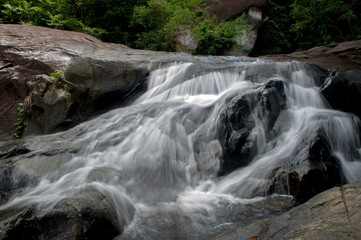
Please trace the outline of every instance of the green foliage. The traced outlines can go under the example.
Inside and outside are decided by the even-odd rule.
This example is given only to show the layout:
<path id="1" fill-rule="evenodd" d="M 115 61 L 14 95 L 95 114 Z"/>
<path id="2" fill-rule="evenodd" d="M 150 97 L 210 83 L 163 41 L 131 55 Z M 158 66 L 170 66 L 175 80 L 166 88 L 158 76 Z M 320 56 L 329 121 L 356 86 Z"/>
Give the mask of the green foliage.
<path id="1" fill-rule="evenodd" d="M 219 23 L 207 13 L 206 3 L 212 0 L 0 0 L 0 23 L 18 23 L 43 26 L 67 30 L 84 31 L 105 41 L 127 44 L 129 46 L 137 48 L 156 50 L 175 51 L 175 36 L 184 32 L 191 33 L 200 41 L 195 53 L 200 54 L 222 54 L 230 50 L 234 45 L 233 37 L 241 32 L 246 27 L 241 19 Z M 269 19 L 259 31 L 257 42 L 253 52 L 253 56 L 280 53 L 287 53 L 297 49 L 301 50 L 321 45 L 344 41 L 361 39 L 361 0 L 269 0 Z"/>
<path id="2" fill-rule="evenodd" d="M 62 72 L 60 71 L 55 71 L 49 74 L 52 78 L 52 81 L 57 84 L 59 82 Z"/>
<path id="3" fill-rule="evenodd" d="M 1 22 L 4 23 L 19 23 L 24 21 L 28 18 L 30 5 L 29 3 L 23 0 L 16 0 L 12 1 L 6 0 L 1 0 L 0 11 L 1 15 Z"/>
<path id="4" fill-rule="evenodd" d="M 273 54 L 288 53 L 295 51 L 295 33 L 290 31 L 290 26 L 295 23 L 293 19 L 290 15 L 291 10 L 292 10 L 291 6 L 295 0 L 269 0 L 269 20 L 265 22 L 262 26 L 258 31 L 258 37 L 255 45 L 251 53 L 251 56 L 256 56 Z"/>
<path id="5" fill-rule="evenodd" d="M 361 38 L 361 1 L 357 0 L 312 0 L 304 1 L 296 0 L 292 6 L 292 15 L 295 20 L 295 24 L 292 26 L 291 30 L 296 33 L 296 39 L 298 43 L 298 48 L 302 50 L 310 48 L 314 46 L 323 45 L 339 42 L 353 40 Z"/>
<path id="6" fill-rule="evenodd" d="M 201 10 L 199 8 L 202 1 L 196 0 L 187 0 L 183 1 L 169 0 L 171 1 L 163 0 L 149 0 L 146 6 L 135 6 L 133 16 L 131 21 L 131 25 L 133 28 L 138 30 L 134 47 L 152 50 L 160 50 L 169 51 L 173 50 L 173 41 L 175 33 L 186 26 L 191 26 L 192 22 L 191 21 L 195 19 L 195 14 Z"/>
<path id="7" fill-rule="evenodd" d="M 199 41 L 198 47 L 195 52 L 196 54 L 209 55 L 222 55 L 227 51 L 231 50 L 235 43 L 235 40 L 232 38 L 237 34 L 242 34 L 244 29 L 246 25 L 241 17 L 235 20 L 226 22 L 217 23 L 215 18 L 210 18 L 203 21 L 198 24 L 191 32 L 195 35 Z"/>
<path id="8" fill-rule="evenodd" d="M 196 37 L 199 42 L 198 48 L 195 51 L 196 54 L 212 55 L 220 55 L 232 48 L 235 42 L 233 38 L 236 34 L 240 34 L 245 27 L 242 17 L 232 21 L 218 23 L 215 17 L 211 18 L 208 13 L 206 8 L 204 8 L 205 1 L 199 0 L 149 0 L 147 6 L 135 6 L 132 22 L 132 26 L 137 29 L 141 29 L 137 36 L 134 47 L 152 50 L 174 51 L 174 36 L 188 30 Z"/>
<path id="9" fill-rule="evenodd" d="M 24 133 L 25 128 L 24 127 L 25 113 L 25 109 L 22 102 L 17 105 L 19 106 L 17 110 L 18 112 L 17 122 L 15 124 L 15 131 L 14 135 L 15 139 L 17 139 L 21 138 Z"/>
<path id="10" fill-rule="evenodd" d="M 74 5 L 73 13 L 86 27 L 82 29 L 88 31 L 93 35 L 99 37 L 103 40 L 113 42 L 122 43 L 126 43 L 135 41 L 135 35 L 129 25 L 131 19 L 133 15 L 133 10 L 134 6 L 140 6 L 146 4 L 147 0 L 76 0 Z"/>
<path id="11" fill-rule="evenodd" d="M 131 47 L 154 50 L 174 51 L 175 43 L 175 36 L 185 31 L 191 31 L 200 42 L 200 46 L 195 52 L 199 54 L 220 54 L 232 48 L 234 44 L 233 36 L 239 33 L 243 22 L 239 19 L 230 22 L 218 24 L 214 18 L 210 18 L 205 4 L 210 0 L 108 0 L 0 0 L 4 3 L 0 9 L 3 23 L 20 23 L 45 26 L 62 29 L 87 31 L 92 35 L 107 41 L 125 43 Z"/>
<path id="12" fill-rule="evenodd" d="M 76 17 L 72 15 L 72 10 L 69 5 L 73 0 L 35 0 L 31 1 L 21 0 L 0 0 L 4 3 L 0 9 L 1 17 L 2 15 L 1 21 L 4 23 L 21 23 L 33 25 L 45 26 L 69 30 L 82 30 L 83 25 Z"/>
<path id="13" fill-rule="evenodd" d="M 71 98 L 70 87 L 69 85 L 64 83 L 60 83 L 62 71 L 55 71 L 49 74 L 51 76 L 52 80 L 56 85 L 56 87 L 61 89 L 64 90 L 65 94 L 68 98 Z"/>
<path id="14" fill-rule="evenodd" d="M 258 33 L 258 38 L 255 46 L 252 52 L 252 56 L 256 56 L 268 54 L 287 53 L 297 50 L 303 50 L 322 45 L 331 44 L 331 43 L 361 39 L 361 0 L 269 0 L 270 5 L 269 14 L 269 19 L 261 28 Z"/>
<path id="15" fill-rule="evenodd" d="M 63 89 L 66 95 L 70 100 L 71 97 L 70 88 L 68 84 L 64 84 L 63 87 Z"/>

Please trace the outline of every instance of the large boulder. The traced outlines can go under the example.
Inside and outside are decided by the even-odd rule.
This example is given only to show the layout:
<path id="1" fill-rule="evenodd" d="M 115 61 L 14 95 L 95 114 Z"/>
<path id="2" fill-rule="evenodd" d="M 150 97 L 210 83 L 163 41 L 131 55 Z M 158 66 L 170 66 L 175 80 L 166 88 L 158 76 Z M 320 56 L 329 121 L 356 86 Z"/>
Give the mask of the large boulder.
<path id="1" fill-rule="evenodd" d="M 64 31 L 40 27 L 6 24 L 0 24 L 0 93 L 2 97 L 0 101 L 0 140 L 12 139 L 15 131 L 15 122 L 24 127 L 21 133 L 26 135 L 48 133 L 58 131 L 84 119 L 92 113 L 117 101 L 122 99 L 137 88 L 147 72 L 148 65 L 151 60 L 166 53 L 160 52 L 133 50 L 122 45 L 104 43 L 84 33 Z M 18 114 L 24 108 L 25 116 Z M 19 109 L 19 103 L 23 104 Z"/>
<path id="2" fill-rule="evenodd" d="M 300 205 L 277 217 L 266 219 L 228 231 L 212 239 L 215 240 L 247 240 L 254 236 L 260 239 L 267 239 L 271 240 L 276 239 L 326 239 L 330 240 L 343 239 L 361 239 L 361 213 L 359 210 L 361 206 L 361 182 L 333 188 L 316 196 L 304 204 Z"/>
<path id="3" fill-rule="evenodd" d="M 321 93 L 325 98 L 331 106 L 333 108 L 341 111 L 353 113 L 361 119 L 361 110 L 360 106 L 361 98 L 361 71 L 346 71 L 342 72 L 336 72 L 331 76 L 329 77 L 321 91 Z"/>
<path id="4" fill-rule="evenodd" d="M 261 89 L 252 93 L 244 95 L 241 94 L 232 98 L 228 103 L 221 114 L 219 137 L 224 153 L 221 171 L 220 172 L 221 175 L 232 171 L 241 166 L 246 166 L 257 153 L 257 137 L 261 137 L 251 133 L 256 127 L 261 128 L 267 133 L 272 129 L 279 115 L 286 105 L 286 99 L 284 91 L 284 86 L 282 81 L 270 81 Z"/>
<path id="5" fill-rule="evenodd" d="M 116 207 L 108 197 L 101 191 L 94 186 L 90 186 L 80 190 L 75 196 L 65 198 L 56 203 L 54 207 L 45 211 L 34 205 L 23 207 L 16 207 L 5 210 L 1 210 L 0 225 L 0 238 L 3 239 L 112 239 L 123 231 L 124 226 L 133 218 L 135 209 L 131 202 L 125 200 L 121 210 L 121 217 L 115 215 L 120 213 L 114 210 Z"/>
<path id="6" fill-rule="evenodd" d="M 314 196 L 326 190 L 339 185 L 345 184 L 346 180 L 341 169 L 340 163 L 337 160 L 332 154 L 332 151 L 329 143 L 323 134 L 320 132 L 310 139 L 300 151 L 289 159 L 286 160 L 282 166 L 275 169 L 272 173 L 272 182 L 268 190 L 269 194 L 277 193 L 280 194 L 289 194 L 293 196 L 296 203 L 303 203 L 305 202 Z"/>

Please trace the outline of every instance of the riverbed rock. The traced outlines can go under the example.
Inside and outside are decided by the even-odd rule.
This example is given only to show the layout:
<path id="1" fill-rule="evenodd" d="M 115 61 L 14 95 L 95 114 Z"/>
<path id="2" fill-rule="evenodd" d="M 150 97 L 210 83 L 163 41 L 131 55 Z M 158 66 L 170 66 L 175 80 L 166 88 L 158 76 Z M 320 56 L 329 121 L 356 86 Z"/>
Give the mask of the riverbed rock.
<path id="1" fill-rule="evenodd" d="M 320 130 L 309 142 L 305 142 L 304 146 L 291 159 L 287 159 L 282 166 L 273 171 L 273 180 L 271 186 L 269 187 L 268 194 L 278 193 L 279 194 L 289 194 L 293 196 L 296 203 L 303 203 L 305 202 L 314 196 L 326 190 L 346 183 L 346 180 L 343 174 L 339 163 L 332 153 L 330 145 Z"/>
<path id="2" fill-rule="evenodd" d="M 300 206 L 296 207 L 277 217 L 266 219 L 228 231 L 212 239 L 215 240 L 248 240 L 253 236 L 257 236 L 261 239 L 277 240 L 282 239 L 326 239 L 330 240 L 347 239 L 361 239 L 361 214 L 360 210 L 361 206 L 361 182 L 360 182 L 339 187 L 335 187 L 316 196 Z"/>
<path id="3" fill-rule="evenodd" d="M 262 58 L 267 59 L 279 62 L 286 62 L 293 61 L 306 62 L 316 64 L 330 69 L 339 70 L 361 70 L 361 40 L 357 40 L 355 41 L 351 41 L 339 43 L 323 46 L 316 47 L 305 51 L 288 54 L 279 54 L 263 56 L 259 57 Z"/>
<path id="4" fill-rule="evenodd" d="M 25 135 L 41 134 L 59 131 L 85 119 L 98 110 L 124 98 L 140 85 L 141 81 L 146 75 L 149 62 L 153 59 L 166 54 L 161 52 L 134 50 L 130 49 L 123 45 L 104 43 L 95 38 L 83 33 L 57 30 L 41 27 L 7 24 L 0 24 L 0 92 L 1 96 L 0 103 L 0 140 L 7 140 L 13 137 L 15 130 L 14 124 L 18 121 L 25 126 Z M 24 120 L 18 116 L 18 103 L 22 103 L 26 113 Z M 60 73 L 58 77 L 50 76 L 56 72 Z"/>
<path id="5" fill-rule="evenodd" d="M 3 159 L 4 159 L 20 155 L 25 154 L 30 152 L 30 150 L 25 147 L 21 146 L 14 148 L 7 152 L 0 152 L 0 160 Z"/>
<path id="6" fill-rule="evenodd" d="M 234 170 L 239 167 L 247 165 L 257 152 L 257 137 L 261 137 L 251 133 L 255 127 L 262 128 L 267 133 L 271 130 L 281 112 L 286 107 L 286 100 L 284 90 L 284 86 L 282 81 L 270 81 L 264 85 L 264 87 L 253 93 L 247 94 L 245 95 L 241 94 L 232 98 L 226 106 L 221 115 L 219 136 L 224 152 L 222 167 L 220 173 L 221 175 Z"/>
<path id="7" fill-rule="evenodd" d="M 325 98 L 331 106 L 333 108 L 341 111 L 353 113 L 361 119 L 361 110 L 360 106 L 361 98 L 361 70 L 357 71 L 342 71 L 334 72 L 333 76 L 329 77 L 327 82 L 325 82 L 325 86 L 322 88 L 321 93 Z"/>
<path id="8" fill-rule="evenodd" d="M 112 239 L 123 231 L 124 226 L 133 218 L 135 209 L 130 202 L 124 201 L 123 216 L 121 217 L 116 216 L 115 207 L 106 195 L 93 186 L 90 186 L 79 191 L 79 193 L 71 197 L 65 198 L 56 203 L 50 210 L 44 211 L 34 205 L 23 207 L 16 207 L 1 211 L 0 224 L 0 239 L 6 239 Z"/>
<path id="9" fill-rule="evenodd" d="M 0 204 L 4 204 L 5 203 L 14 195 L 21 192 L 22 191 L 28 187 L 33 186 L 34 186 L 38 183 L 38 179 L 34 176 L 23 171 L 13 166 L 6 166 L 5 167 L 3 163 L 1 163 L 0 168 Z"/>

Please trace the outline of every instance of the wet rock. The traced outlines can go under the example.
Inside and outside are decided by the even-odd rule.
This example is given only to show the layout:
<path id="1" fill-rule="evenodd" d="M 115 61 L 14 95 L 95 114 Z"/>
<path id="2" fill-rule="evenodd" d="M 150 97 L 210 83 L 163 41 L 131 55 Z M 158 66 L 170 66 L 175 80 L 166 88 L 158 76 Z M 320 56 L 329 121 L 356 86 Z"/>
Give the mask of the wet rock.
<path id="1" fill-rule="evenodd" d="M 275 193 L 284 194 L 291 194 L 294 198 L 295 202 L 299 203 L 303 203 L 319 193 L 336 186 L 347 183 L 341 169 L 338 160 L 332 156 L 330 146 L 322 134 L 319 134 L 313 138 L 291 159 L 285 162 L 285 165 L 279 168 L 274 170 L 273 177 L 274 175 L 273 181 L 268 191 L 269 194 Z"/>
<path id="2" fill-rule="evenodd" d="M 18 146 L 20 147 L 17 147 L 7 152 L 6 152 L 1 153 L 0 151 L 0 159 L 4 159 L 12 157 L 17 156 L 31 152 L 30 151 L 30 150 L 23 146 Z"/>
<path id="3" fill-rule="evenodd" d="M 13 161 L 14 157 L 24 155 L 29 153 L 30 151 L 29 149 L 23 146 L 19 146 L 12 149 L 8 151 L 0 153 L 0 205 L 6 202 L 14 195 L 22 191 L 28 187 L 36 185 L 38 181 L 37 177 L 33 175 L 23 171 L 19 168 L 14 165 Z"/>
<path id="4" fill-rule="evenodd" d="M 262 129 L 264 133 L 268 133 L 273 127 L 279 115 L 286 105 L 284 90 L 284 86 L 282 81 L 270 81 L 262 88 L 257 90 L 253 93 L 233 97 L 228 103 L 222 113 L 220 123 L 221 127 L 219 133 L 219 138 L 224 151 L 223 161 L 220 173 L 221 175 L 229 172 L 239 167 L 247 165 L 257 152 L 257 138 L 268 137 L 257 134 L 257 128 Z"/>
<path id="5" fill-rule="evenodd" d="M 4 66 L 0 70 L 0 119 L 2 123 L 0 127 L 0 140 L 7 140 L 13 137 L 18 116 L 18 104 L 23 103 L 26 115 L 22 123 L 25 127 L 25 135 L 31 135 L 49 133 L 65 129 L 85 119 L 98 110 L 124 98 L 137 89 L 147 72 L 148 65 L 151 60 L 166 53 L 158 52 L 133 50 L 121 45 L 104 43 L 84 33 L 63 31 L 41 27 L 6 24 L 0 24 L 0 66 Z M 61 72 L 57 80 L 50 75 L 57 71 Z"/>
<path id="6" fill-rule="evenodd" d="M 232 240 L 230 239 L 245 240 L 253 236 L 259 236 L 260 239 L 267 239 L 271 240 L 276 239 L 327 239 L 331 240 L 344 239 L 360 239 L 361 235 L 360 231 L 361 225 L 361 213 L 359 210 L 361 206 L 361 182 L 360 182 L 339 187 L 335 187 L 316 196 L 305 203 L 288 211 L 280 216 L 263 220 L 231 230 L 212 239 L 217 240 Z"/>
<path id="7" fill-rule="evenodd" d="M 28 187 L 33 186 L 34 186 L 38 183 L 38 179 L 34 176 L 23 171 L 13 166 L 9 167 L 4 167 L 2 163 L 2 165 L 0 168 L 0 204 L 4 204 L 6 202 L 14 195 L 21 192 L 22 191 Z"/>
<path id="8" fill-rule="evenodd" d="M 321 93 L 325 98 L 331 106 L 333 108 L 342 111 L 353 113 L 361 119 L 361 109 L 359 104 L 361 101 L 361 71 L 346 71 L 342 72 L 335 72 L 333 76 L 330 77 L 321 91 Z"/>
<path id="9" fill-rule="evenodd" d="M 123 231 L 123 227 L 134 217 L 134 207 L 130 202 L 124 201 L 123 217 L 116 217 L 115 207 L 110 199 L 95 187 L 87 187 L 72 197 L 65 198 L 57 203 L 51 210 L 43 211 L 34 206 L 15 208 L 1 211 L 0 224 L 0 238 L 3 239 L 112 239 Z"/>

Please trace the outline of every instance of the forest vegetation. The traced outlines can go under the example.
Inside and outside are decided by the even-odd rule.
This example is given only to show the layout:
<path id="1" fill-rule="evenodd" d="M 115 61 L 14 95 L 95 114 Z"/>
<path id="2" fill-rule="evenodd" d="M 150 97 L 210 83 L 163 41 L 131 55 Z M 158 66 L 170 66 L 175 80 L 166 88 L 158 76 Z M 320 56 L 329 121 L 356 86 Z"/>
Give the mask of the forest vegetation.
<path id="1" fill-rule="evenodd" d="M 194 54 L 219 55 L 231 49 L 235 42 L 233 38 L 236 34 L 240 34 L 246 26 L 242 17 L 225 22 L 218 22 L 216 16 L 212 16 L 206 7 L 208 0 L 0 0 L 0 23 L 18 23 L 39 26 L 43 26 L 66 30 L 84 31 L 104 41 L 124 44 L 133 48 L 153 50 L 175 51 L 175 35 L 189 31 L 199 42 L 198 47 L 194 50 Z M 361 39 L 361 0 L 269 0 L 269 18 L 259 31 L 259 36 L 255 48 L 251 54 L 255 56 L 265 54 L 286 53 L 297 50 L 304 50 L 316 46 L 351 40 Z"/>

